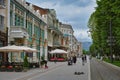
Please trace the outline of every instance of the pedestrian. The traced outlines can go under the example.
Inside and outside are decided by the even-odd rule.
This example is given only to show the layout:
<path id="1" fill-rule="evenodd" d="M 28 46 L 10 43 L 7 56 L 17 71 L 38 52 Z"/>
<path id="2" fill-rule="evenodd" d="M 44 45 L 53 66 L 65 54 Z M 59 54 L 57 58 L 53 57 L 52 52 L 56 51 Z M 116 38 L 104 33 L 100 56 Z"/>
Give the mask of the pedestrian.
<path id="1" fill-rule="evenodd" d="M 87 62 L 87 58 L 85 54 L 84 57 L 84 61 Z"/>
<path id="2" fill-rule="evenodd" d="M 75 65 L 77 60 L 76 57 L 76 56 L 73 56 L 73 61 Z"/>
<path id="3" fill-rule="evenodd" d="M 44 60 L 45 65 L 45 69 L 47 69 L 48 68 L 47 61 L 48 60 Z"/>
<path id="4" fill-rule="evenodd" d="M 57 61 L 57 57 L 55 55 L 54 60 L 55 64 Z"/>
<path id="5" fill-rule="evenodd" d="M 82 65 L 84 65 L 85 58 L 83 54 L 82 57 Z"/>
<path id="6" fill-rule="evenodd" d="M 72 57 L 69 57 L 68 60 L 68 65 L 72 65 Z"/>

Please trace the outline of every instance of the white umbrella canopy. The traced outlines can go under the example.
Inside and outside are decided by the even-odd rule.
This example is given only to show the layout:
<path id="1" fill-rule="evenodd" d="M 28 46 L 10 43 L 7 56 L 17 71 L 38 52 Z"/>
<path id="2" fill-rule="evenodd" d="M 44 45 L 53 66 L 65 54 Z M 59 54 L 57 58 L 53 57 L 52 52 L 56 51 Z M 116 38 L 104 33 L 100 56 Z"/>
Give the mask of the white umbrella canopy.
<path id="1" fill-rule="evenodd" d="M 61 49 L 56 49 L 54 51 L 53 49 L 50 53 L 52 54 L 61 53 L 61 54 L 64 53 L 66 54 L 69 53 Z"/>
<path id="2" fill-rule="evenodd" d="M 36 49 L 25 46 L 19 46 L 23 49 L 25 50 L 23 51 L 33 52 L 37 52 L 37 50 Z"/>
<path id="3" fill-rule="evenodd" d="M 33 52 L 37 52 L 37 50 L 32 48 L 30 48 L 26 46 L 20 46 L 12 45 L 8 45 L 10 46 L 0 47 L 0 52 L 20 52 L 24 51 Z"/>

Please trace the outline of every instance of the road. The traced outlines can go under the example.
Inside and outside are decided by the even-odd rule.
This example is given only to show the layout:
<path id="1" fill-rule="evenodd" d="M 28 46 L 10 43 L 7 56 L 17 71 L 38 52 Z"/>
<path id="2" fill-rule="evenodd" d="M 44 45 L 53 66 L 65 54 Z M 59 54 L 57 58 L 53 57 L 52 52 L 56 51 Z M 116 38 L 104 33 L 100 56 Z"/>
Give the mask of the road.
<path id="1" fill-rule="evenodd" d="M 93 58 L 90 63 L 92 64 L 90 64 L 91 68 L 91 80 L 120 80 L 120 68 L 117 68 L 113 66 L 109 65 L 109 64 L 99 60 Z"/>

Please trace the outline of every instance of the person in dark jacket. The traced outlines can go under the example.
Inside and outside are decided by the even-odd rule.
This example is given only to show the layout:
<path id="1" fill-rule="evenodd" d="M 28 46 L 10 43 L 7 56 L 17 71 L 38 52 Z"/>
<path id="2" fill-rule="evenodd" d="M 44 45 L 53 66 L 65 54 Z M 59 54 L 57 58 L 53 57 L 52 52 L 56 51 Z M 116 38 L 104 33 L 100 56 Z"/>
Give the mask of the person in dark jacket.
<path id="1" fill-rule="evenodd" d="M 73 56 L 73 62 L 75 65 L 77 60 L 76 56 Z"/>

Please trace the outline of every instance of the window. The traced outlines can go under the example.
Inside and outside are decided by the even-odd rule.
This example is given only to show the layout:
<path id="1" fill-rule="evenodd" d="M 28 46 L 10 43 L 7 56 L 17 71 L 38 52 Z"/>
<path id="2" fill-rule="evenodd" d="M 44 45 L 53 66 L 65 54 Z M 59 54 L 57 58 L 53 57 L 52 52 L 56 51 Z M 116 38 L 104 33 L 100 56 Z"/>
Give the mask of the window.
<path id="1" fill-rule="evenodd" d="M 4 28 L 4 17 L 0 15 L 0 30 L 3 30 Z"/>
<path id="2" fill-rule="evenodd" d="M 0 25 L 4 24 L 4 17 L 0 15 Z"/>
<path id="3" fill-rule="evenodd" d="M 3 47 L 3 43 L 4 42 L 0 41 L 0 47 Z"/>
<path id="4" fill-rule="evenodd" d="M 0 0 L 0 5 L 4 5 L 5 4 L 5 0 Z"/>
<path id="5" fill-rule="evenodd" d="M 14 12 L 10 11 L 10 23 L 11 27 L 13 24 L 13 13 Z"/>

